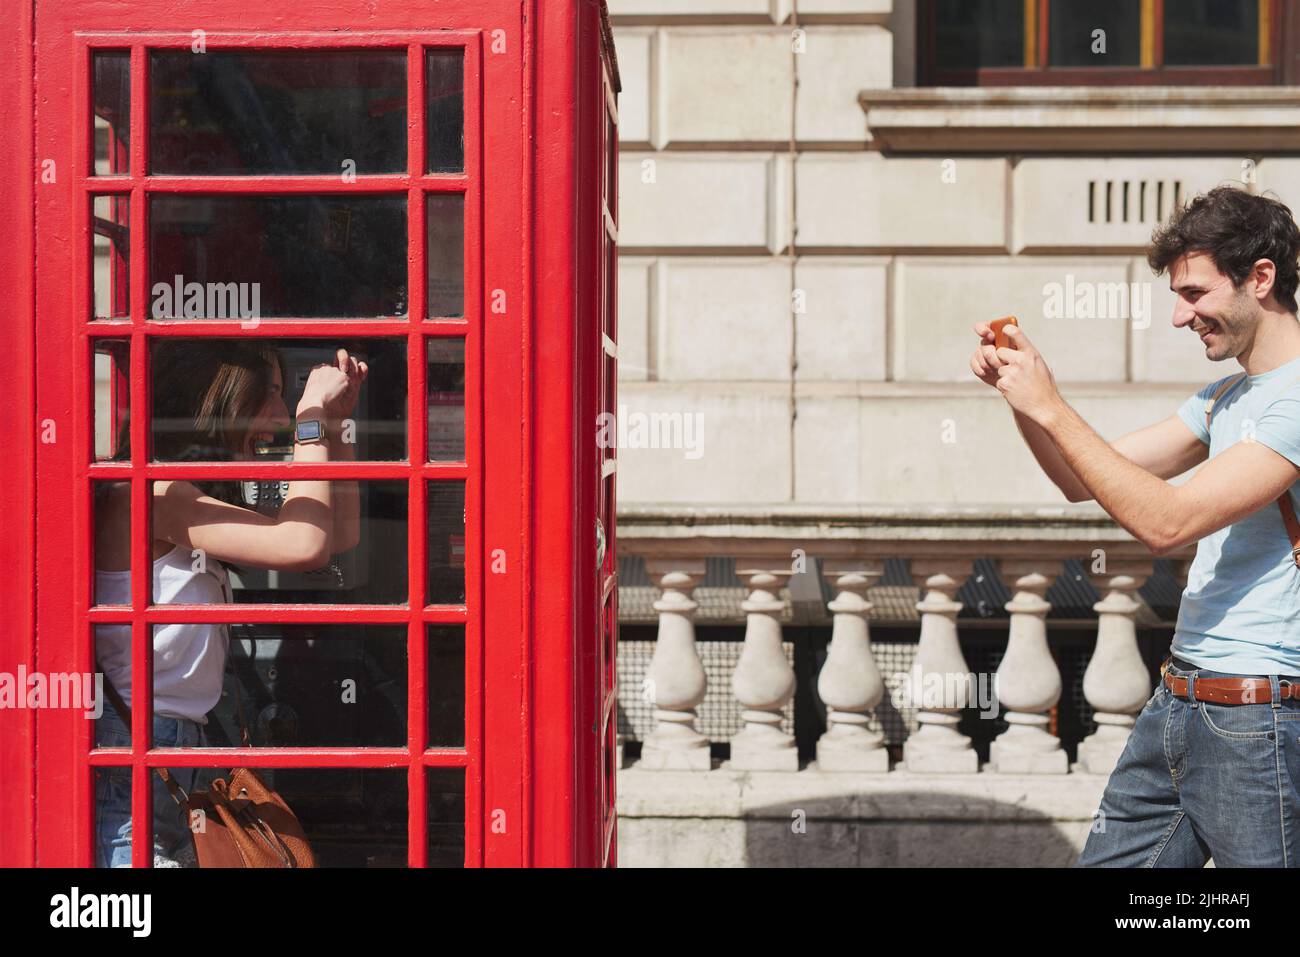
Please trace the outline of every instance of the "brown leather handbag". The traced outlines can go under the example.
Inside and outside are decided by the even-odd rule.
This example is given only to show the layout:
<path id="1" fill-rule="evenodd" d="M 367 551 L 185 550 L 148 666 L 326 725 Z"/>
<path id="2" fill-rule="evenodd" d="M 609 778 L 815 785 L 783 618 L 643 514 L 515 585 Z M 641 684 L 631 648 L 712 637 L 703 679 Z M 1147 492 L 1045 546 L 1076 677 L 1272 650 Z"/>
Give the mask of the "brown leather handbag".
<path id="1" fill-rule="evenodd" d="M 242 767 L 231 770 L 228 779 L 214 779 L 210 788 L 187 793 L 165 768 L 154 768 L 172 797 L 185 812 L 198 865 L 202 868 L 239 867 L 262 868 L 315 868 L 315 858 L 299 821 L 278 793 L 266 785 L 252 768 Z M 130 710 L 105 676 L 105 690 L 110 701 L 127 727 L 131 727 Z M 239 701 L 239 714 L 243 747 L 250 747 L 250 738 Z"/>
<path id="2" fill-rule="evenodd" d="M 205 867 L 314 868 L 315 859 L 299 821 L 278 793 L 266 785 L 252 768 L 233 769 L 228 782 L 218 777 L 207 791 L 194 790 L 182 806 L 187 809 L 198 865 Z M 195 811 L 203 813 L 202 826 L 196 829 Z"/>

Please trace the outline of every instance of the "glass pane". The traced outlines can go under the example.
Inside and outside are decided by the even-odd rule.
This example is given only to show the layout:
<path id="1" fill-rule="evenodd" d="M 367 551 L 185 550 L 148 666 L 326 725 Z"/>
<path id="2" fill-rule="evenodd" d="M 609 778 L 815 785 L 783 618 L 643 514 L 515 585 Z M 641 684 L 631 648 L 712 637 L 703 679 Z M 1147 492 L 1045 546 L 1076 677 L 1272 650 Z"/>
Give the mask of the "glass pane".
<path id="1" fill-rule="evenodd" d="M 941 71 L 995 67 L 1018 67 L 1024 65 L 1024 0 L 935 0 L 935 69 Z"/>
<path id="2" fill-rule="evenodd" d="M 465 456 L 465 377 L 464 338 L 429 338 L 427 347 L 428 439 L 428 458 L 432 461 L 463 461 Z"/>
<path id="3" fill-rule="evenodd" d="M 428 738 L 429 747 L 463 747 L 465 742 L 465 654 L 464 627 L 460 625 L 430 625 L 427 632 Z"/>
<path id="4" fill-rule="evenodd" d="M 120 318 L 129 316 L 129 195 L 100 195 L 92 198 L 92 218 L 93 318 Z"/>
<path id="5" fill-rule="evenodd" d="M 606 821 L 613 802 L 615 791 L 615 782 L 617 747 L 617 704 L 605 727 L 602 737 L 602 763 L 604 772 L 603 776 L 602 799 L 601 805 Z"/>
<path id="6" fill-rule="evenodd" d="M 463 482 L 429 482 L 428 487 L 428 536 L 427 545 L 428 577 L 428 604 L 462 604 L 465 600 L 465 488 Z"/>
<path id="7" fill-rule="evenodd" d="M 399 461 L 406 458 L 405 418 L 407 405 L 405 339 L 184 339 L 170 338 L 151 340 L 152 454 L 156 461 L 221 461 L 225 460 L 290 461 L 293 453 L 293 416 L 314 366 L 336 363 L 339 348 L 367 366 L 367 374 L 357 393 L 351 411 L 327 431 L 331 460 L 354 458 L 360 460 Z"/>
<path id="8" fill-rule="evenodd" d="M 1077 66 L 1139 66 L 1141 41 L 1141 5 L 1133 0 L 1052 0 L 1049 9 L 1049 64 L 1054 67 Z"/>
<path id="9" fill-rule="evenodd" d="M 96 461 L 129 460 L 128 422 L 129 404 L 129 360 L 130 344 L 128 339 L 97 339 L 94 344 L 93 362 L 95 417 L 94 457 Z"/>
<path id="10" fill-rule="evenodd" d="M 131 602 L 130 581 L 130 483 L 125 481 L 92 483 L 93 511 L 95 526 L 94 556 L 95 576 L 93 601 L 97 605 L 116 605 L 129 606 Z M 98 626 L 109 629 L 104 635 L 118 635 L 125 643 L 123 650 L 129 647 L 129 640 L 125 632 L 119 633 L 110 630 L 119 626 Z"/>
<path id="11" fill-rule="evenodd" d="M 310 568 L 300 563 L 291 534 L 261 538 L 284 551 L 268 552 L 265 546 L 241 546 L 247 554 L 239 560 L 223 559 L 192 546 L 155 542 L 153 581 L 153 602 L 209 604 L 259 602 L 282 603 L 399 603 L 407 601 L 406 543 L 407 485 L 401 481 L 330 482 L 336 526 L 332 536 L 334 552 L 326 563 Z M 218 523 L 230 527 L 226 542 L 248 536 L 233 529 L 247 523 L 239 510 L 255 511 L 264 516 L 279 517 L 286 500 L 296 497 L 294 482 L 234 481 L 173 482 L 161 492 L 155 485 L 154 511 L 162 495 L 171 495 L 173 503 L 183 500 L 192 485 L 204 495 L 188 505 L 176 505 L 183 517 L 173 521 L 178 525 L 187 521 L 191 530 Z M 306 502 L 295 510 L 296 522 L 314 524 L 320 521 L 318 506 Z M 214 647 L 220 639 L 215 626 L 206 626 L 202 635 L 187 639 Z M 343 517 L 350 508 L 360 515 L 349 534 Z M 250 524 L 265 524 L 255 518 Z"/>
<path id="12" fill-rule="evenodd" d="M 406 170 L 407 138 L 406 52 L 402 50 L 224 51 L 195 55 L 188 50 L 153 50 L 150 55 L 150 163 L 152 172 L 191 175 L 392 173 Z"/>
<path id="13" fill-rule="evenodd" d="M 429 51 L 426 60 L 426 96 L 428 107 L 426 120 L 427 170 L 434 173 L 459 172 L 464 170 L 464 112 L 463 51 L 459 49 Z"/>
<path id="14" fill-rule="evenodd" d="M 210 638 L 222 636 L 225 626 L 171 624 L 154 626 L 154 709 L 206 722 L 204 738 L 195 747 L 239 747 L 242 741 L 241 727 L 247 727 L 252 747 L 400 747 L 406 744 L 406 627 L 401 625 L 229 625 L 228 652 Z"/>
<path id="15" fill-rule="evenodd" d="M 130 705 L 131 645 L 129 623 L 94 625 L 94 671 L 102 677 L 104 692 L 96 710 L 94 736 L 96 748 L 130 747 L 132 738 L 129 719 L 113 705 L 107 689 L 111 687 L 122 697 L 128 709 Z M 130 789 L 129 769 L 98 769 L 95 773 L 97 810 L 96 845 L 103 845 L 104 861 L 96 866 L 110 866 L 106 860 L 113 855 L 112 843 L 129 812 L 129 803 L 119 806 L 117 800 Z M 130 570 L 106 573 L 97 574 L 97 604 L 130 604 Z M 120 817 L 109 830 L 103 830 L 101 817 Z M 123 492 L 129 494 L 129 483 L 112 483 L 124 487 Z M 128 559 L 124 557 L 121 562 L 124 569 L 129 569 Z"/>
<path id="16" fill-rule="evenodd" d="M 95 802 L 95 864 L 97 868 L 130 867 L 131 798 L 132 788 L 130 767 L 97 767 L 92 770 Z M 124 740 L 120 734 L 99 729 L 102 722 L 97 722 L 97 743 L 103 746 L 129 747 L 129 736 Z"/>
<path id="17" fill-rule="evenodd" d="M 151 314 L 153 318 L 358 317 L 402 316 L 407 310 L 406 198 L 309 195 L 305 196 L 153 196 L 149 209 Z"/>
<path id="18" fill-rule="evenodd" d="M 1258 29 L 1259 7 L 1258 0 L 1178 0 L 1166 3 L 1164 10 L 1164 60 L 1167 65 L 1254 65 L 1260 62 Z"/>
<path id="19" fill-rule="evenodd" d="M 94 670 L 97 675 L 102 675 L 104 689 L 111 687 L 121 694 L 129 710 L 131 661 L 130 623 L 115 624 L 94 625 Z M 131 743 L 130 722 L 112 703 L 110 695 L 105 691 L 97 708 L 87 709 L 95 719 L 95 748 L 129 747 Z M 126 594 L 123 602 L 121 591 L 106 586 L 103 604 L 129 604 L 129 571 L 122 571 L 115 578 L 124 585 Z"/>
<path id="20" fill-rule="evenodd" d="M 430 194 L 427 201 L 427 248 L 428 316 L 453 318 L 464 316 L 464 196 L 460 194 Z"/>
<path id="21" fill-rule="evenodd" d="M 129 136 L 130 56 L 128 51 L 97 51 L 92 54 L 93 86 L 93 175 L 127 174 L 129 167 Z"/>
<path id="22" fill-rule="evenodd" d="M 605 205 L 617 224 L 617 178 L 618 130 L 614 122 L 613 116 L 606 107 L 605 114 L 605 151 L 603 180 L 604 178 L 603 193 Z"/>
<path id="23" fill-rule="evenodd" d="M 265 784 L 277 791 L 299 820 L 314 856 L 317 868 L 406 867 L 408 857 L 406 769 L 397 769 L 257 769 L 257 773 Z"/>
<path id="24" fill-rule="evenodd" d="M 464 828 L 465 808 L 465 772 L 459 768 L 430 768 L 426 775 L 427 797 L 427 867 L 463 867 L 465 850 Z"/>
<path id="25" fill-rule="evenodd" d="M 604 634 L 605 689 L 617 689 L 617 652 L 618 626 L 616 610 L 616 602 L 611 598 L 604 607 L 601 615 Z"/>

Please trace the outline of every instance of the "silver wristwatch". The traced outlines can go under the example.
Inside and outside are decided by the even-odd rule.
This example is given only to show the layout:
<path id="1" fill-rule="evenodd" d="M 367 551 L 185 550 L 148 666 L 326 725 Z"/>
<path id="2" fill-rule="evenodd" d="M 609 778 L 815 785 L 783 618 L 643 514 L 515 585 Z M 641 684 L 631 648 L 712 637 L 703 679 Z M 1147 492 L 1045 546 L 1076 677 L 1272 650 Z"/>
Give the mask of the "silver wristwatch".
<path id="1" fill-rule="evenodd" d="M 298 420 L 295 425 L 295 440 L 299 443 L 321 442 L 325 436 L 324 424 L 318 419 Z"/>

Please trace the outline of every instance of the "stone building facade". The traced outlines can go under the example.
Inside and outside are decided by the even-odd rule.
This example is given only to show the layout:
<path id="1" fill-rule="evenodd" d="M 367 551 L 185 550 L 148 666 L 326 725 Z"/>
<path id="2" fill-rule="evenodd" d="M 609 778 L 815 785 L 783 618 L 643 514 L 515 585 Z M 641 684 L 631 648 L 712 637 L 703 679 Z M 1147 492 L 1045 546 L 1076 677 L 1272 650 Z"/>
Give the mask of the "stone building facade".
<path id="1" fill-rule="evenodd" d="M 624 89 L 620 101 L 619 404 L 628 429 L 618 466 L 623 590 L 628 766 L 619 777 L 621 863 L 940 863 L 958 842 L 968 863 L 1069 864 L 1088 833 L 1099 794 L 1169 638 L 1191 549 L 1158 563 L 1092 503 L 1069 504 L 1034 463 L 1002 398 L 970 374 L 974 322 L 1013 313 L 1050 364 L 1066 398 L 1108 440 L 1166 417 L 1204 383 L 1238 369 L 1207 361 L 1197 336 L 1173 326 L 1168 277 L 1153 277 L 1142 253 L 1153 229 L 1182 200 L 1224 182 L 1300 204 L 1300 89 L 1287 85 L 1038 84 L 952 87 L 924 85 L 924 0 L 609 0 Z M 905 665 L 946 661 L 977 632 L 996 641 L 1007 700 L 1045 676 L 1056 692 L 1019 707 L 1042 718 L 1035 730 L 1057 737 L 1073 686 L 1081 730 L 1060 754 L 1041 762 L 998 757 L 998 745 L 934 767 L 904 750 L 919 730 L 959 736 L 955 709 L 888 708 Z M 897 717 L 885 766 L 859 736 L 838 775 L 830 733 L 873 735 Z M 803 842 L 789 840 L 791 810 L 806 806 L 834 821 Z M 713 627 L 737 649 L 728 666 L 704 679 Z M 822 737 L 790 758 L 800 707 Z M 718 747 L 720 733 L 759 744 L 756 761 Z M 1063 664 L 1070 634 L 1087 639 L 1081 666 L 1073 673 Z M 820 647 L 796 681 L 803 641 Z M 860 650 L 869 625 L 876 654 Z"/>

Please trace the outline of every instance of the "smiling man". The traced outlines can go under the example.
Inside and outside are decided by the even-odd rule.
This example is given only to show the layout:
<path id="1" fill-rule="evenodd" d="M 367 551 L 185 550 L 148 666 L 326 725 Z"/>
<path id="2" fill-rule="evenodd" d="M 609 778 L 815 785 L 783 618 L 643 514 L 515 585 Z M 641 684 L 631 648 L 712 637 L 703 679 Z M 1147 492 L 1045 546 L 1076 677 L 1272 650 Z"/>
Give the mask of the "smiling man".
<path id="1" fill-rule="evenodd" d="M 1200 338 L 1211 361 L 1234 359 L 1242 368 L 1196 392 L 1169 418 L 1107 444 L 1061 397 L 1046 361 L 1019 328 L 1005 327 L 1015 347 L 996 349 L 987 324 L 975 325 L 981 342 L 970 362 L 977 377 L 1002 393 L 1027 444 L 1046 473 L 1072 502 L 1095 499 L 1117 522 L 1158 556 L 1197 542 L 1163 678 L 1141 712 L 1111 778 L 1078 866 L 1200 867 L 1212 856 L 1216 866 L 1300 866 L 1300 553 L 1293 554 L 1292 540 L 1300 537 L 1293 510 L 1300 477 L 1300 330 L 1296 298 L 1300 233 L 1288 208 L 1276 200 L 1221 186 L 1179 209 L 1153 236 L 1147 259 L 1155 274 L 1167 274 L 1177 299 L 1172 323 Z M 1180 487 L 1167 482 L 1203 461 L 1206 465 Z"/>

